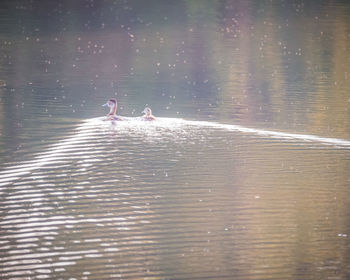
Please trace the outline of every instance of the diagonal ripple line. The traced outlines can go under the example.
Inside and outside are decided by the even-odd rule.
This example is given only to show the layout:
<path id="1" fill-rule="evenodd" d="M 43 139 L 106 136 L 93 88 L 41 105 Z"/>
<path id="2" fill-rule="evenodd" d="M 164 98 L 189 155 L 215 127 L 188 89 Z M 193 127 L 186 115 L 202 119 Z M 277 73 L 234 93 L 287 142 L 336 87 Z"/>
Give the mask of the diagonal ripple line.
<path id="1" fill-rule="evenodd" d="M 52 145 L 45 151 L 37 154 L 33 160 L 19 163 L 13 166 L 9 166 L 0 172 L 0 187 L 10 184 L 24 176 L 44 166 L 58 162 L 62 163 L 68 161 L 67 153 L 71 154 L 76 148 L 83 149 L 89 149 L 88 145 L 95 146 L 99 143 L 92 144 L 92 140 L 98 136 L 103 137 L 106 130 L 114 130 L 121 133 L 128 133 L 135 132 L 152 136 L 154 134 L 161 139 L 163 131 L 159 132 L 158 128 L 166 130 L 167 135 L 172 132 L 186 136 L 187 133 L 193 133 L 195 128 L 207 128 L 220 129 L 265 137 L 269 137 L 277 139 L 290 141 L 297 140 L 304 142 L 316 142 L 325 145 L 331 145 L 342 148 L 350 148 L 350 140 L 322 137 L 314 135 L 288 133 L 245 127 L 240 125 L 224 124 L 206 121 L 194 121 L 177 118 L 157 118 L 157 120 L 152 122 L 146 122 L 142 121 L 138 118 L 130 118 L 126 121 L 116 123 L 106 122 L 100 117 L 86 120 L 74 130 L 74 135 L 60 141 Z"/>
<path id="2" fill-rule="evenodd" d="M 21 162 L 13 166 L 10 166 L 1 171 L 0 172 L 0 187 L 10 184 L 24 176 L 30 174 L 35 170 L 40 168 L 46 165 L 53 164 L 58 162 L 63 163 L 68 161 L 67 154 L 72 155 L 72 151 L 76 148 L 82 149 L 88 149 L 86 146 L 90 144 L 88 140 L 92 136 L 96 135 L 96 131 L 89 130 L 91 127 L 88 122 L 86 122 L 76 128 L 74 132 L 74 135 L 60 141 L 52 145 L 44 152 L 37 154 L 34 159 L 25 162 Z"/>

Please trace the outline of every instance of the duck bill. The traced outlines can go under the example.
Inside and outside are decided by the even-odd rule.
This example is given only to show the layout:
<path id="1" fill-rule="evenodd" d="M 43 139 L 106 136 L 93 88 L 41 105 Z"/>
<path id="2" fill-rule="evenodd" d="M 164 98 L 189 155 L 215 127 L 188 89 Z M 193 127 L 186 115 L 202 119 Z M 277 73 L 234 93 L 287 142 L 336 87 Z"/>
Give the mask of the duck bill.
<path id="1" fill-rule="evenodd" d="M 103 107 L 108 106 L 108 103 L 102 105 Z"/>

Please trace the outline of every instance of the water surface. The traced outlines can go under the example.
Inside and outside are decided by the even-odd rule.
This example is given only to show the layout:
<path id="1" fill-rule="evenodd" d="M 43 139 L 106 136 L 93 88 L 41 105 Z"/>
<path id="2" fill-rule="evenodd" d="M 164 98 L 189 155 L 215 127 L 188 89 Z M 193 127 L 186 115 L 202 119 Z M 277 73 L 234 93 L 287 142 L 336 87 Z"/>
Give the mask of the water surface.
<path id="1" fill-rule="evenodd" d="M 349 85 L 350 5 L 343 1 L 76 1 L 15 1 L 2 1 L 0 8 L 0 263 L 0 279 L 348 279 L 350 275 L 350 226 L 348 216 L 350 209 L 350 104 Z M 107 113 L 101 105 L 110 97 L 118 97 L 120 115 L 138 116 L 147 104 L 158 118 L 156 122 L 129 121 L 122 123 L 104 122 L 99 118 Z"/>

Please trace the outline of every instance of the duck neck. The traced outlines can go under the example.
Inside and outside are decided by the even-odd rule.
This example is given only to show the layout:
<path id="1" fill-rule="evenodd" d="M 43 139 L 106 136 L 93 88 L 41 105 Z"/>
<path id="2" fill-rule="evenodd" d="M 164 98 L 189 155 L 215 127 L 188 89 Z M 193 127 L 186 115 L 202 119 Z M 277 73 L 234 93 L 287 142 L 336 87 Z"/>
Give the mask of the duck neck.
<path id="1" fill-rule="evenodd" d="M 114 104 L 111 108 L 110 106 L 110 110 L 109 115 L 116 115 L 117 107 L 116 103 L 115 106 Z"/>

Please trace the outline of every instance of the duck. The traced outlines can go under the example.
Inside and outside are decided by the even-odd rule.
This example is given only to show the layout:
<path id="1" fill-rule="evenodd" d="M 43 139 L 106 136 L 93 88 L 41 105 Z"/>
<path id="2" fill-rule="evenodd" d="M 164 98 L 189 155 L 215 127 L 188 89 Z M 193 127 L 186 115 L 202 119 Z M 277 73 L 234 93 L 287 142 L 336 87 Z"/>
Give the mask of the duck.
<path id="1" fill-rule="evenodd" d="M 148 107 L 147 107 L 141 112 L 144 113 L 144 116 L 142 116 L 142 119 L 146 121 L 152 121 L 157 119 L 152 115 L 152 110 Z"/>
<path id="2" fill-rule="evenodd" d="M 101 106 L 108 106 L 110 108 L 110 112 L 107 115 L 105 120 L 115 120 L 120 121 L 124 120 L 123 117 L 119 116 L 116 115 L 117 107 L 117 100 L 114 98 L 110 98 L 106 103 Z"/>

